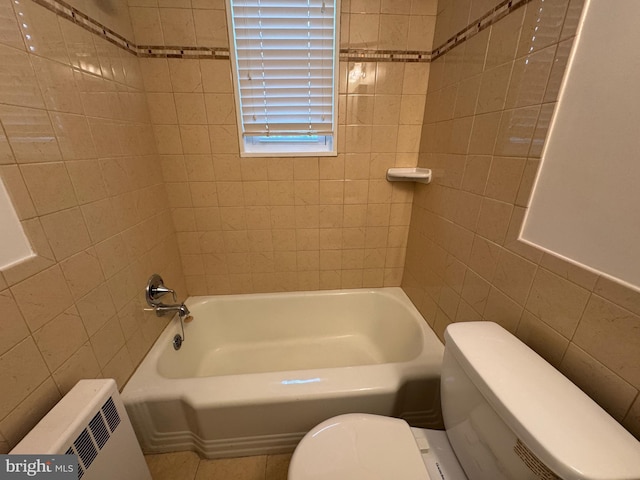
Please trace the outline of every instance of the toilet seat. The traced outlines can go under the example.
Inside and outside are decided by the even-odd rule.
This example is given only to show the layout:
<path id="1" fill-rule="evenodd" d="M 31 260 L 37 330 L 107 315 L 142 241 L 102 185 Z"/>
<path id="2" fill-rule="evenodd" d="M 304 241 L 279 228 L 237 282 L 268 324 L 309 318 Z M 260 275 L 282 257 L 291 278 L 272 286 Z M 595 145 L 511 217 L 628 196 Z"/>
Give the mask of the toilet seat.
<path id="1" fill-rule="evenodd" d="M 420 449 L 409 425 L 403 420 L 375 415 L 365 414 L 347 414 L 331 418 L 321 423 L 307 433 L 296 449 L 289 466 L 289 480 L 386 480 L 393 479 L 414 480 L 428 480 L 429 476 L 421 455 Z"/>

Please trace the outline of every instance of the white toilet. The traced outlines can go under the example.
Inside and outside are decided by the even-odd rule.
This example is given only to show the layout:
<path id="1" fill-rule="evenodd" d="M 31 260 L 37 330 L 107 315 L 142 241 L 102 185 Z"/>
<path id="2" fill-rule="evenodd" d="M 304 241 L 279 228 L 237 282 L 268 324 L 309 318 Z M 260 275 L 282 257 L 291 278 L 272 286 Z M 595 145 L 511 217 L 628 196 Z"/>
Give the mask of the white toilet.
<path id="1" fill-rule="evenodd" d="M 446 431 L 411 428 L 404 420 L 368 414 L 347 414 L 331 418 L 314 427 L 297 446 L 289 468 L 289 480 L 504 480 L 604 479 L 613 480 L 640 479 L 640 443 L 571 382 L 525 345 L 501 327 L 491 321 L 450 324 L 445 334 L 446 345 L 441 377 L 441 398 Z"/>

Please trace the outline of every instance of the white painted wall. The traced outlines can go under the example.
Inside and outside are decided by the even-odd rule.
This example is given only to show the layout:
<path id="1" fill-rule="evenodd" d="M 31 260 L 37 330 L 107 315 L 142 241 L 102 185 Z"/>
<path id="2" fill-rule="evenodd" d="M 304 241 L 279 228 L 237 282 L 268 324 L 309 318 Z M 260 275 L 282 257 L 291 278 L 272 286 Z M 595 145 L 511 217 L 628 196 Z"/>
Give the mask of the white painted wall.
<path id="1" fill-rule="evenodd" d="M 0 179 L 0 270 L 4 269 L 12 265 L 20 262 L 35 255 L 24 232 L 3 182 Z"/>
<path id="2" fill-rule="evenodd" d="M 640 0 L 587 0 L 542 158 L 542 162 L 520 238 L 524 241 L 615 279 L 633 288 L 640 289 L 640 53 Z"/>

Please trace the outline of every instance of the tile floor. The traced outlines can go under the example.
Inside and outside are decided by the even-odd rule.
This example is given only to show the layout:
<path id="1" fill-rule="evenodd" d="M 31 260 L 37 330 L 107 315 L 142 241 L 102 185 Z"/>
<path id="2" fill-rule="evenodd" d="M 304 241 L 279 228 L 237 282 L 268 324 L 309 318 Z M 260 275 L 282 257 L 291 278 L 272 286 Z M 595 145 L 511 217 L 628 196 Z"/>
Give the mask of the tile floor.
<path id="1" fill-rule="evenodd" d="M 267 455 L 213 460 L 201 459 L 195 452 L 178 452 L 164 454 L 146 455 L 145 458 L 150 469 L 153 480 L 287 480 L 287 473 L 291 454 Z"/>

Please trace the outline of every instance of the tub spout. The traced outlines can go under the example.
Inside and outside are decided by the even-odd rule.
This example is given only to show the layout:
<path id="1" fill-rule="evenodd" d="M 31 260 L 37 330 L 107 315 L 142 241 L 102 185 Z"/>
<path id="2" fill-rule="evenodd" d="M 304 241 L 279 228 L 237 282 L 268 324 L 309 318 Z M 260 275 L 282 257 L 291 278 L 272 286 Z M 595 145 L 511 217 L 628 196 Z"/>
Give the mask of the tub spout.
<path id="1" fill-rule="evenodd" d="M 153 308 L 155 311 L 157 316 L 164 316 L 168 314 L 172 314 L 177 312 L 180 319 L 185 319 L 191 313 L 187 307 L 184 303 L 180 304 L 170 305 L 166 305 L 162 303 L 157 303 Z"/>

